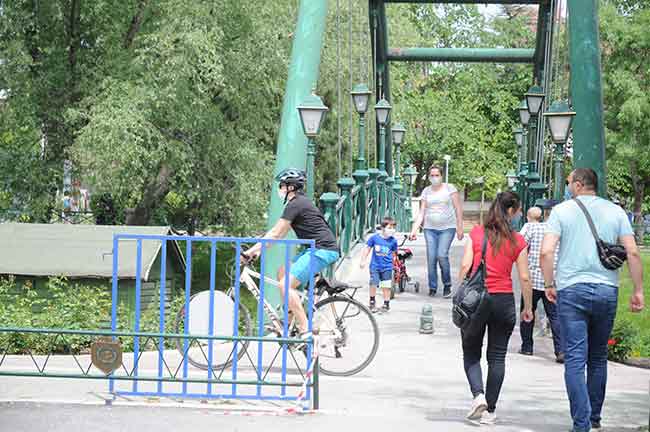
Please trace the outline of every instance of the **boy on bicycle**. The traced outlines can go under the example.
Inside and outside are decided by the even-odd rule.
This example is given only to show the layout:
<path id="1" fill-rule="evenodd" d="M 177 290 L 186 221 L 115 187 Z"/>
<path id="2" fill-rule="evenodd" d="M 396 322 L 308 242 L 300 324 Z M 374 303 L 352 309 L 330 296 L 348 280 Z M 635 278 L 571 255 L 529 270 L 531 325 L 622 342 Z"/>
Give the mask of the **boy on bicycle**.
<path id="1" fill-rule="evenodd" d="M 359 267 L 364 268 L 367 263 L 367 258 L 372 250 L 372 257 L 370 265 L 370 278 L 369 285 L 370 297 L 369 306 L 372 312 L 377 312 L 376 302 L 375 298 L 378 285 L 382 289 L 382 293 L 384 301 L 381 311 L 387 313 L 390 309 L 390 300 L 392 279 L 393 259 L 397 252 L 398 248 L 398 243 L 394 236 L 396 223 L 394 219 L 387 217 L 383 219 L 381 226 L 381 231 L 371 236 L 367 242 L 367 246 L 364 250 Z"/>
<path id="2" fill-rule="evenodd" d="M 279 197 L 284 200 L 285 206 L 283 213 L 274 226 L 265 234 L 264 238 L 275 239 L 283 239 L 292 228 L 298 239 L 306 239 L 315 240 L 314 266 L 312 270 L 312 275 L 318 273 L 336 261 L 339 257 L 338 248 L 335 237 L 321 212 L 303 192 L 306 180 L 304 171 L 293 168 L 289 168 L 280 172 L 274 179 L 279 182 Z M 300 286 L 309 283 L 311 252 L 308 248 L 293 259 L 289 272 L 289 308 L 296 320 L 302 338 L 309 337 L 307 317 L 297 290 Z M 257 258 L 261 254 L 262 244 L 257 243 L 242 254 L 245 262 Z M 286 271 L 282 265 L 278 271 L 278 280 L 282 282 Z M 280 293 L 284 296 L 284 283 L 280 283 Z"/>

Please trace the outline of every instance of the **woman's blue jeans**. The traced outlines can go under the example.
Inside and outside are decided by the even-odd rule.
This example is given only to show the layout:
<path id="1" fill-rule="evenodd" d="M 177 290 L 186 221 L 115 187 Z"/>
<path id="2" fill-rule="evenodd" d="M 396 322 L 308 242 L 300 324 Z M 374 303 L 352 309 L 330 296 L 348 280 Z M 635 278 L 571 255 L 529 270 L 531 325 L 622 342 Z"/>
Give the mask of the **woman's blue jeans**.
<path id="1" fill-rule="evenodd" d="M 445 291 L 451 290 L 451 277 L 449 257 L 449 250 L 456 232 L 455 228 L 441 230 L 431 229 L 424 229 L 424 235 L 426 244 L 427 254 L 428 283 L 429 291 L 435 293 L 437 289 L 438 274 L 437 269 L 438 265 L 440 266 L 443 285 Z"/>
<path id="2" fill-rule="evenodd" d="M 558 310 L 565 355 L 565 382 L 569 398 L 574 432 L 589 432 L 592 422 L 601 422 L 601 411 L 605 396 L 607 377 L 607 365 L 608 343 L 616 314 L 618 294 L 617 287 L 603 284 L 579 283 L 558 291 Z"/>

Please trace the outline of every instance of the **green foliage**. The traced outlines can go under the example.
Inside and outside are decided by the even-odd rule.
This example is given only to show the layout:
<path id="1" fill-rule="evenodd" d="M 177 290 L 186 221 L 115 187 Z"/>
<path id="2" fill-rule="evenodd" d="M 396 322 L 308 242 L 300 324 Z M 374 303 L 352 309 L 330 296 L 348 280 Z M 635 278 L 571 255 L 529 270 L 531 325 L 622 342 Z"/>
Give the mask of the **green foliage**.
<path id="1" fill-rule="evenodd" d="M 603 55 L 604 98 L 606 107 L 605 116 L 607 138 L 608 182 L 614 194 L 629 204 L 633 201 L 634 212 L 650 211 L 645 195 L 650 186 L 650 156 L 645 149 L 650 143 L 650 75 L 648 72 L 646 59 L 650 53 L 650 36 L 646 30 L 650 25 L 650 10 L 646 2 L 622 0 L 609 0 L 604 2 L 600 10 L 600 31 Z"/>
<path id="2" fill-rule="evenodd" d="M 629 306 L 629 302 L 630 296 L 633 291 L 633 284 L 629 272 L 626 267 L 620 274 L 620 282 L 618 304 L 615 326 L 615 331 L 612 337 L 613 339 L 616 333 L 616 329 L 622 329 L 622 334 L 621 338 L 625 339 L 622 349 L 627 350 L 628 355 L 634 357 L 650 357 L 650 312 L 646 309 L 639 313 L 631 313 Z M 643 268 L 646 269 L 650 268 L 650 255 L 645 251 L 642 255 Z M 629 326 L 633 330 L 628 330 Z"/>
<path id="3" fill-rule="evenodd" d="M 614 361 L 621 362 L 630 356 L 634 348 L 634 342 L 638 335 L 638 329 L 628 320 L 623 319 L 616 321 L 608 345 L 608 359 Z"/>
<path id="4" fill-rule="evenodd" d="M 69 283 L 65 277 L 54 277 L 49 279 L 46 287 L 48 296 L 42 296 L 29 284 L 18 285 L 13 278 L 0 279 L 0 296 L 3 300 L 0 304 L 0 322 L 5 326 L 28 328 L 45 328 L 80 330 L 96 330 L 106 326 L 110 319 L 110 296 L 108 290 Z M 90 336 L 68 335 L 63 336 L 22 333 L 0 334 L 0 342 L 3 347 L 9 346 L 8 352 L 22 354 L 30 351 L 34 354 L 51 352 L 78 353 L 88 348 L 94 337 Z"/>
<path id="5" fill-rule="evenodd" d="M 421 176 L 425 174 L 426 168 L 435 163 L 444 167 L 443 154 L 452 155 L 450 166 L 450 181 L 461 188 L 473 186 L 475 179 L 484 177 L 487 197 L 494 196 L 497 190 L 505 188 L 505 172 L 514 166 L 516 151 L 511 131 L 517 120 L 514 108 L 518 102 L 517 97 L 524 92 L 530 82 L 530 70 L 527 66 L 435 63 L 423 65 L 399 64 L 392 66 L 394 110 L 393 118 L 407 122 L 409 134 L 403 147 L 406 158 L 413 162 Z M 399 9 L 407 16 L 409 24 L 418 31 L 410 37 L 396 38 L 395 46 L 435 46 L 441 47 L 530 46 L 533 42 L 533 34 L 520 18 L 497 17 L 489 21 L 472 5 L 413 5 Z M 426 186 L 426 179 L 418 178 L 416 190 Z M 397 13 L 390 18 L 397 19 Z"/>

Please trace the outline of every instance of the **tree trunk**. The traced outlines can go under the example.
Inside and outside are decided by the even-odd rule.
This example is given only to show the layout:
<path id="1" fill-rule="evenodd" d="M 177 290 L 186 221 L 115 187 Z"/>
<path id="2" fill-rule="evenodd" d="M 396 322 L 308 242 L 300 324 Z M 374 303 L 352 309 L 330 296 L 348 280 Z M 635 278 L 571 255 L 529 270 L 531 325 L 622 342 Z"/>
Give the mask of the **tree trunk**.
<path id="1" fill-rule="evenodd" d="M 141 26 L 143 19 L 145 10 L 150 0 L 140 0 L 138 4 L 136 12 L 132 19 L 131 23 L 128 30 L 123 44 L 125 49 L 129 49 L 131 46 Z"/>
<path id="2" fill-rule="evenodd" d="M 134 208 L 130 208 L 126 210 L 126 225 L 138 225 L 145 226 L 149 224 L 153 211 L 166 195 L 170 188 L 169 184 L 173 173 L 170 167 L 166 165 L 162 165 L 155 181 L 147 187 L 139 204 Z"/>
<path id="3" fill-rule="evenodd" d="M 77 53 L 80 46 L 80 7 L 81 0 L 72 0 L 70 9 L 68 33 L 69 47 L 68 58 L 71 82 L 73 86 L 76 80 L 75 75 L 77 60 Z"/>

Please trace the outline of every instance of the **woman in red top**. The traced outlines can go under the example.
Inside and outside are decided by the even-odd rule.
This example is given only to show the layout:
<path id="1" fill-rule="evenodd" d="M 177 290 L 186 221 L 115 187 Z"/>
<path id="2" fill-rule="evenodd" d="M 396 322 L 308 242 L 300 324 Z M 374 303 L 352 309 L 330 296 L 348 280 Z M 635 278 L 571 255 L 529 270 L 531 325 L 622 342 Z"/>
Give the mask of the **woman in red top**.
<path id="1" fill-rule="evenodd" d="M 520 200 L 516 193 L 504 192 L 499 194 L 491 206 L 484 226 L 477 226 L 471 231 L 466 244 L 459 277 L 462 281 L 470 270 L 476 271 L 481 260 L 482 244 L 486 232 L 488 241 L 485 256 L 486 270 L 486 287 L 489 294 L 485 322 L 473 323 L 469 330 L 461 332 L 464 363 L 464 367 L 473 397 L 472 407 L 467 417 L 471 420 L 479 420 L 483 424 L 494 424 L 496 420 L 495 410 L 505 373 L 505 358 L 509 340 L 516 322 L 515 299 L 513 293 L 511 276 L 513 264 L 516 264 L 522 288 L 524 306 L 521 318 L 526 321 L 532 320 L 532 287 L 528 270 L 527 244 L 522 236 L 511 228 L 511 220 L 520 210 Z M 487 350 L 488 372 L 485 393 L 483 383 L 481 365 L 482 346 L 486 328 L 488 335 Z"/>

